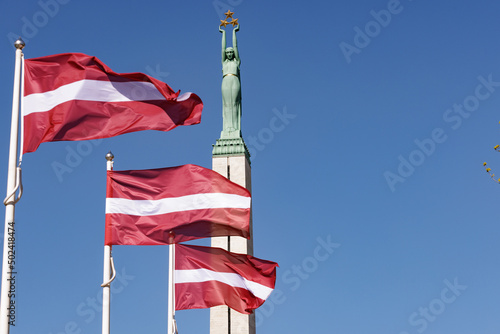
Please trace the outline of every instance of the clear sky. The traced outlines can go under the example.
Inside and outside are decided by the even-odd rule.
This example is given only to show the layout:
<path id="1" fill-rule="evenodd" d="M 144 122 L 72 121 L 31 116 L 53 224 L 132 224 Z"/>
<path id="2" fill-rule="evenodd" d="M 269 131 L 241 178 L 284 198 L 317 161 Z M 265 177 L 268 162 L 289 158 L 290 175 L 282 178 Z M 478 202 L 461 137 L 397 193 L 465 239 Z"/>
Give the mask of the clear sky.
<path id="1" fill-rule="evenodd" d="M 1 0 L 0 5 L 0 189 L 6 188 L 14 59 L 13 38 L 21 35 L 26 39 L 25 57 L 30 58 L 66 52 L 80 52 L 96 56 L 116 72 L 144 72 L 168 83 L 173 89 L 198 93 L 205 105 L 201 124 L 165 132 L 138 132 L 100 141 L 45 143 L 34 153 L 25 154 L 23 164 L 24 196 L 16 207 L 17 239 L 16 325 L 10 333 L 100 333 L 101 323 L 100 307 L 103 259 L 106 152 L 113 151 L 117 170 L 165 167 L 191 163 L 211 168 L 211 150 L 222 129 L 220 42 L 218 27 L 222 13 L 231 8 L 240 22 L 239 44 L 243 101 L 243 136 L 252 153 L 252 177 L 255 256 L 280 263 L 275 291 L 257 313 L 258 333 L 419 334 L 498 334 L 500 330 L 500 213 L 497 207 L 500 196 L 500 186 L 491 180 L 482 165 L 485 160 L 500 176 L 500 156 L 492 148 L 500 142 L 500 3 L 488 0 L 407 0 L 267 1 L 251 0 L 169 1 L 145 0 L 139 2 L 55 0 L 27 1 Z M 120 277 L 114 283 L 111 317 L 111 333 L 165 333 L 167 324 L 167 272 L 168 246 L 115 246 L 112 251 Z M 180 333 L 209 333 L 209 310 L 189 310 L 176 312 Z"/>

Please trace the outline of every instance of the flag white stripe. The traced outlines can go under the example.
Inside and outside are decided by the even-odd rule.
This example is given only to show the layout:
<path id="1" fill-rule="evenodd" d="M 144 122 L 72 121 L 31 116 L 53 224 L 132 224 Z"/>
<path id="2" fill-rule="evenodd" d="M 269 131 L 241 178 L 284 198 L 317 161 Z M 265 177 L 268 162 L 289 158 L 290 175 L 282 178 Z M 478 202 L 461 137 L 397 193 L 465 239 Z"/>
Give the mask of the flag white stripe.
<path id="1" fill-rule="evenodd" d="M 197 283 L 209 281 L 216 281 L 224 283 L 234 287 L 247 289 L 255 296 L 263 300 L 267 299 L 273 290 L 274 289 L 261 284 L 247 279 L 235 273 L 217 272 L 202 268 L 201 269 L 179 270 L 175 270 L 175 277 L 174 279 L 176 284 L 185 283 Z"/>
<path id="2" fill-rule="evenodd" d="M 23 117 L 34 112 L 43 112 L 48 111 L 60 104 L 68 101 L 79 100 L 105 102 L 122 102 L 137 101 L 160 100 L 165 100 L 165 98 L 152 83 L 148 82 L 135 81 L 123 82 L 115 82 L 83 79 L 60 87 L 54 90 L 42 93 L 35 93 L 24 97 L 24 108 Z"/>
<path id="3" fill-rule="evenodd" d="M 204 209 L 227 208 L 250 209 L 251 198 L 234 194 L 218 193 L 205 193 L 169 198 L 165 198 L 157 200 L 133 200 L 121 198 L 106 198 L 106 213 L 129 214 L 127 215 L 144 216 L 157 215 L 183 211 Z"/>
<path id="4" fill-rule="evenodd" d="M 192 93 L 191 92 L 187 92 L 182 94 L 177 97 L 176 101 L 179 102 L 187 100 L 191 97 Z"/>

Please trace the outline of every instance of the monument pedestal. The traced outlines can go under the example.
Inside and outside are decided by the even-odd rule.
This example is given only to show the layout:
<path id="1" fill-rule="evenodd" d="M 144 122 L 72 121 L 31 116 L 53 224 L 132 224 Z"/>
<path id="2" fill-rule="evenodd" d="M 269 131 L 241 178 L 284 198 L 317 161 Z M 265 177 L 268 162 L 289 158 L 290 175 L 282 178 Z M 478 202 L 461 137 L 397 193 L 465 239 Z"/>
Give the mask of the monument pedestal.
<path id="1" fill-rule="evenodd" d="M 213 147 L 213 152 L 212 169 L 232 181 L 246 188 L 251 192 L 251 171 L 249 154 L 245 144 L 242 138 L 234 138 L 232 139 L 218 139 L 216 144 Z M 231 309 L 226 306 L 218 306 L 210 308 L 210 334 L 255 334 L 255 314 L 248 315 L 240 313 Z M 235 236 L 229 237 L 215 237 L 211 239 L 211 247 L 219 247 L 231 252 L 253 255 L 253 240 Z M 253 235 L 252 221 L 252 217 L 250 217 L 250 234 Z"/>
<path id="2" fill-rule="evenodd" d="M 213 150 L 212 154 L 214 159 L 215 157 L 234 156 L 245 156 L 248 161 L 250 161 L 250 155 L 245 143 L 241 137 L 237 137 L 233 138 L 221 138 L 216 140 L 216 144 L 213 146 Z"/>

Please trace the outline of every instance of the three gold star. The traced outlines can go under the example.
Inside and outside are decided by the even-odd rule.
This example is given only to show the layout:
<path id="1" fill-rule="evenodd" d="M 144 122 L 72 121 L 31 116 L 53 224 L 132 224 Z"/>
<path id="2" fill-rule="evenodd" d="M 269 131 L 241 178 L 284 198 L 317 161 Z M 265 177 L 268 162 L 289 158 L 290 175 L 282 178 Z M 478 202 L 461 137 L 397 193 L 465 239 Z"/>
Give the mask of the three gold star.
<path id="1" fill-rule="evenodd" d="M 224 20 L 220 20 L 221 22 L 220 26 L 225 27 L 230 24 L 232 24 L 234 28 L 237 25 L 239 25 L 237 17 L 236 19 L 232 17 L 234 13 L 229 10 L 225 13 L 226 17 Z M 228 19 L 231 19 L 231 21 L 228 21 Z"/>

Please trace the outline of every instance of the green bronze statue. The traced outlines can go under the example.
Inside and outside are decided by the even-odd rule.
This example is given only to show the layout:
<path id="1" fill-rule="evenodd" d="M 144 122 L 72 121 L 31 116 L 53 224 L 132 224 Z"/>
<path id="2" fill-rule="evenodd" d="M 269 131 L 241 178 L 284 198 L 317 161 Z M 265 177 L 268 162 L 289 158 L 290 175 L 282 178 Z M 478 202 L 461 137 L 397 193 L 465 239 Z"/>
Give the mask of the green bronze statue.
<path id="1" fill-rule="evenodd" d="M 240 65 L 241 63 L 237 46 L 236 32 L 239 31 L 239 23 L 235 27 L 233 23 L 233 32 L 232 37 L 233 47 L 226 47 L 226 31 L 219 25 L 219 30 L 222 34 L 222 67 L 223 77 L 221 86 L 223 106 L 223 129 L 221 133 L 221 138 L 237 138 L 241 137 L 241 116 L 242 112 L 241 105 Z"/>
<path id="2" fill-rule="evenodd" d="M 238 51 L 236 33 L 240 27 L 237 18 L 233 18 L 234 13 L 229 10 L 226 14 L 226 18 L 220 22 L 219 30 L 222 34 L 222 68 L 223 76 L 221 88 L 223 107 L 223 126 L 220 138 L 216 140 L 216 144 L 214 144 L 212 154 L 214 157 L 219 156 L 231 156 L 229 155 L 239 156 L 244 155 L 250 165 L 250 154 L 243 140 L 241 130 L 241 117 L 242 113 L 241 100 L 240 69 L 241 60 Z M 232 36 L 233 47 L 226 47 L 226 31 L 224 30 L 228 25 L 232 25 L 233 29 Z"/>

